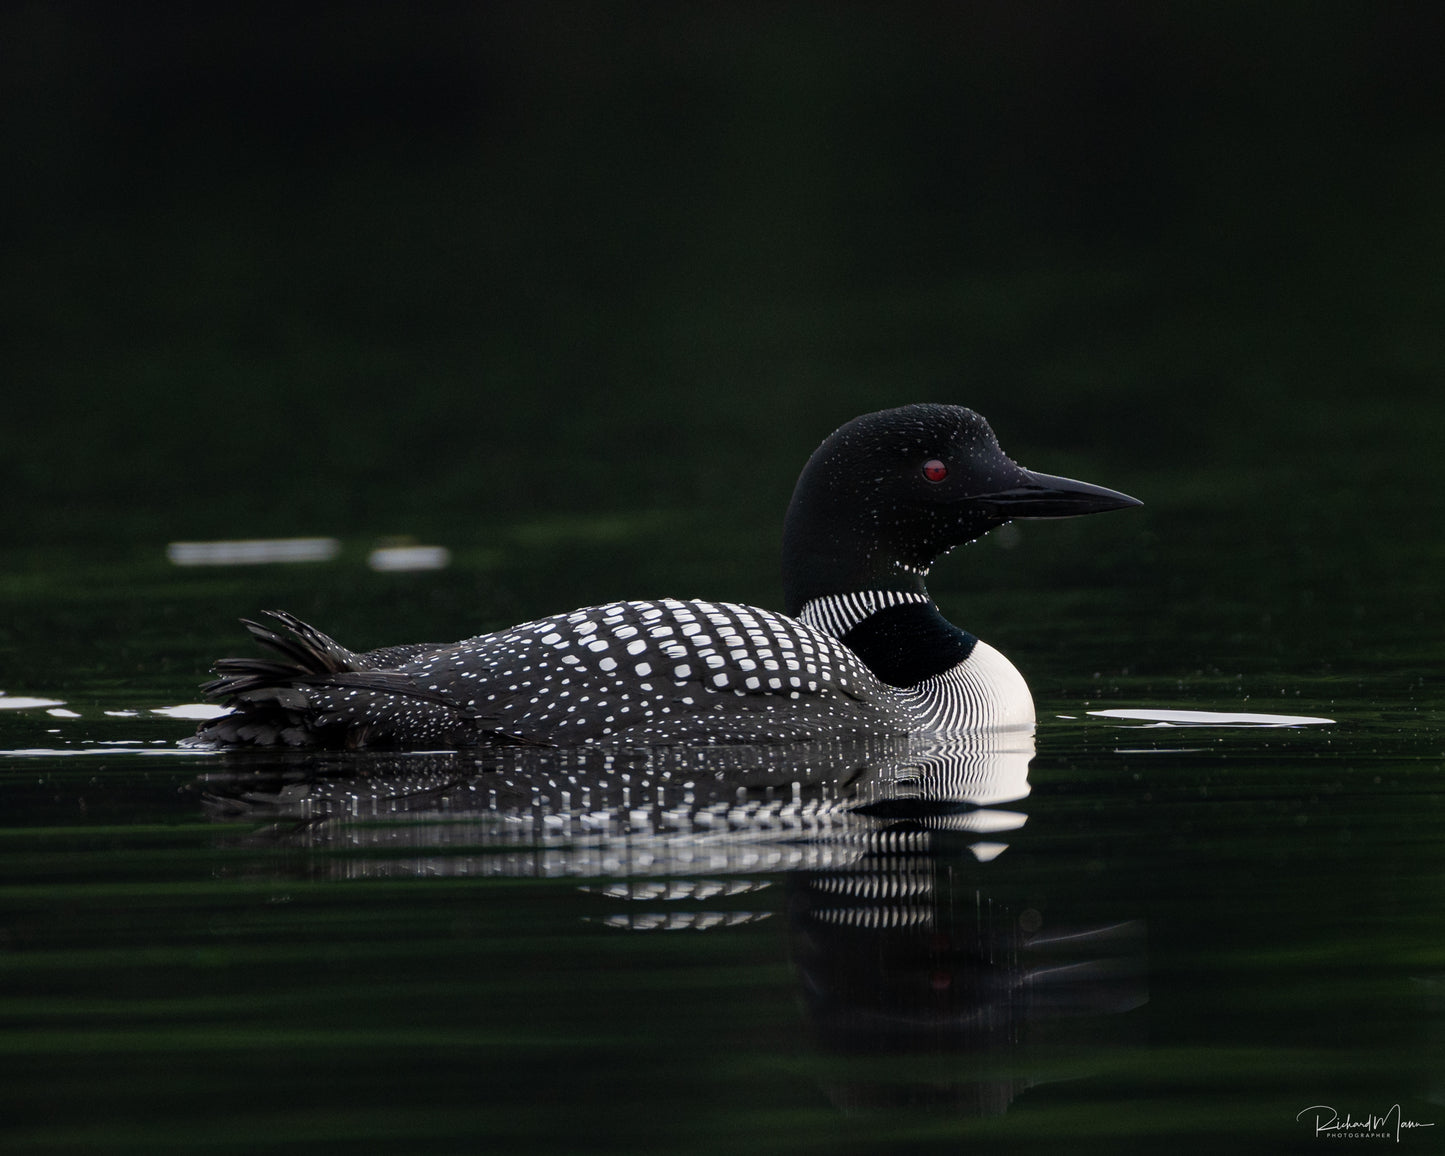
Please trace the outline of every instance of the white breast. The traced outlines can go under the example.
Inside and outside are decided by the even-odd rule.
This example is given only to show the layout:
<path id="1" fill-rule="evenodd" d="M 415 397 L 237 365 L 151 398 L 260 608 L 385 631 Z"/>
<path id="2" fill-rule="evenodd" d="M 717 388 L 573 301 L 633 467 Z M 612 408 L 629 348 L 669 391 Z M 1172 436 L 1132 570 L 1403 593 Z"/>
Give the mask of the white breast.
<path id="1" fill-rule="evenodd" d="M 944 734 L 985 730 L 1032 730 L 1035 723 L 1034 705 L 1027 683 L 1009 660 L 993 647 L 980 640 L 975 645 L 967 658 L 948 671 L 928 679 L 901 693 L 918 716 L 918 729 L 923 732 Z"/>

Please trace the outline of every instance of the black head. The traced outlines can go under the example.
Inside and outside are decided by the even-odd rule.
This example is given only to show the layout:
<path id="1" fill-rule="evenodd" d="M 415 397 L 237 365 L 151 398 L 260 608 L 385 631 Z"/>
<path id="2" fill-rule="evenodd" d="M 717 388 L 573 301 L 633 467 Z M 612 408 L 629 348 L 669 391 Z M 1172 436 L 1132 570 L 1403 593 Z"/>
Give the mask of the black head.
<path id="1" fill-rule="evenodd" d="M 784 583 L 788 613 L 797 613 L 808 600 L 820 595 L 870 589 L 923 589 L 923 576 L 938 556 L 1016 518 L 1073 516 L 1141 505 L 1136 499 L 1109 489 L 1023 469 L 1004 454 L 985 418 L 964 407 L 922 404 L 865 415 L 846 424 L 824 441 L 801 473 L 788 513 L 784 538 Z"/>

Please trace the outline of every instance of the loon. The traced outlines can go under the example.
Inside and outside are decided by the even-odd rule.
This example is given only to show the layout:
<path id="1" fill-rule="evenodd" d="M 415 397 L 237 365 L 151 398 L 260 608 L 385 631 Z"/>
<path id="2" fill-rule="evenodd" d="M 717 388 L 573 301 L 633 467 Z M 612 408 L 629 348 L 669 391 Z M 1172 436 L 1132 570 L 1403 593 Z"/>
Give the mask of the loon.
<path id="1" fill-rule="evenodd" d="M 830 435 L 812 455 L 799 477 L 784 524 L 783 575 L 786 614 L 724 602 L 662 598 L 592 606 L 448 644 L 410 644 L 354 653 L 288 613 L 268 611 L 285 633 L 243 618 L 247 631 L 278 658 L 222 658 L 202 692 L 234 709 L 199 726 L 197 744 L 425 750 L 517 744 L 564 747 L 582 745 L 764 744 L 838 738 L 1033 730 L 1035 711 L 1025 679 L 999 651 L 946 620 L 926 591 L 925 578 L 937 557 L 1014 519 L 1070 516 L 1139 506 L 1138 500 L 1110 489 L 1023 469 L 1004 454 L 984 417 L 962 406 L 919 403 L 855 418 Z"/>

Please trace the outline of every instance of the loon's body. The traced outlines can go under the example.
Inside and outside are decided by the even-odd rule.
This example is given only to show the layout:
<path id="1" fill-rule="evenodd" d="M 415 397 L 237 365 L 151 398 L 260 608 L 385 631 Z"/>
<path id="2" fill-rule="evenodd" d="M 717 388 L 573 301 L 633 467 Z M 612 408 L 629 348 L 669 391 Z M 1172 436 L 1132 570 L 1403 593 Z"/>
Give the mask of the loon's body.
<path id="1" fill-rule="evenodd" d="M 917 405 L 854 419 L 825 441 L 804 469 L 790 505 L 784 542 L 786 614 L 726 603 L 669 599 L 613 603 L 546 618 L 452 644 L 414 644 L 355 654 L 290 615 L 273 613 L 288 635 L 248 622 L 251 634 L 286 661 L 223 658 L 205 692 L 236 710 L 200 726 L 198 739 L 222 744 L 430 748 L 512 743 L 547 745 L 789 742 L 823 738 L 1032 728 L 1035 710 L 1025 681 L 1001 653 L 948 622 L 928 597 L 923 581 L 935 557 L 1016 517 L 1067 516 L 1139 504 L 1116 491 L 1024 470 L 1004 456 L 983 418 L 959 406 Z"/>

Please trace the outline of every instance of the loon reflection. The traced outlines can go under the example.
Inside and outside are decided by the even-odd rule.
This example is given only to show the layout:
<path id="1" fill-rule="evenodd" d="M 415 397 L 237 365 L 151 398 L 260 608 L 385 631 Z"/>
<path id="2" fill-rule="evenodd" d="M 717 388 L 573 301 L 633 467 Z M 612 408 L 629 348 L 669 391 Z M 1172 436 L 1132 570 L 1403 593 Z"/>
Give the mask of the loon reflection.
<path id="1" fill-rule="evenodd" d="M 828 1050 L 853 1054 L 922 1053 L 955 1057 L 924 1082 L 834 1084 L 826 1091 L 840 1107 L 930 1103 L 969 1113 L 997 1114 L 1038 1078 L 1017 1051 L 1037 1043 L 1114 1042 L 1141 1026 L 1137 1017 L 1119 1015 L 1147 1003 L 1143 923 L 1125 918 L 1072 920 L 1054 875 L 1009 870 L 1007 850 L 1026 829 L 1032 736 L 998 734 L 945 741 L 908 738 L 759 747 L 489 752 L 485 759 L 465 755 L 310 758 L 289 771 L 271 759 L 263 771 L 208 774 L 202 785 L 213 817 L 267 821 L 241 838 L 307 849 L 303 870 L 333 878 L 448 875 L 572 878 L 599 900 L 596 922 L 621 929 L 725 929 L 782 915 L 802 1005 L 817 1042 Z M 976 1057 L 969 1076 L 958 1076 L 958 1054 Z"/>
<path id="2" fill-rule="evenodd" d="M 926 850 L 933 833 L 953 832 L 979 861 L 1001 852 L 1000 834 L 1023 825 L 1027 816 L 1008 805 L 1027 797 L 1033 736 L 1018 732 L 941 740 L 902 736 L 772 746 L 532 749 L 512 747 L 485 755 L 306 756 L 293 765 L 269 759 L 260 772 L 223 772 L 202 777 L 212 816 L 276 820 L 268 834 L 292 845 L 348 850 L 352 855 L 329 863 L 341 875 L 470 874 L 517 876 L 668 876 L 698 872 L 771 872 L 852 864 L 882 846 Z M 352 857 L 367 848 L 381 853 L 378 858 Z"/>

